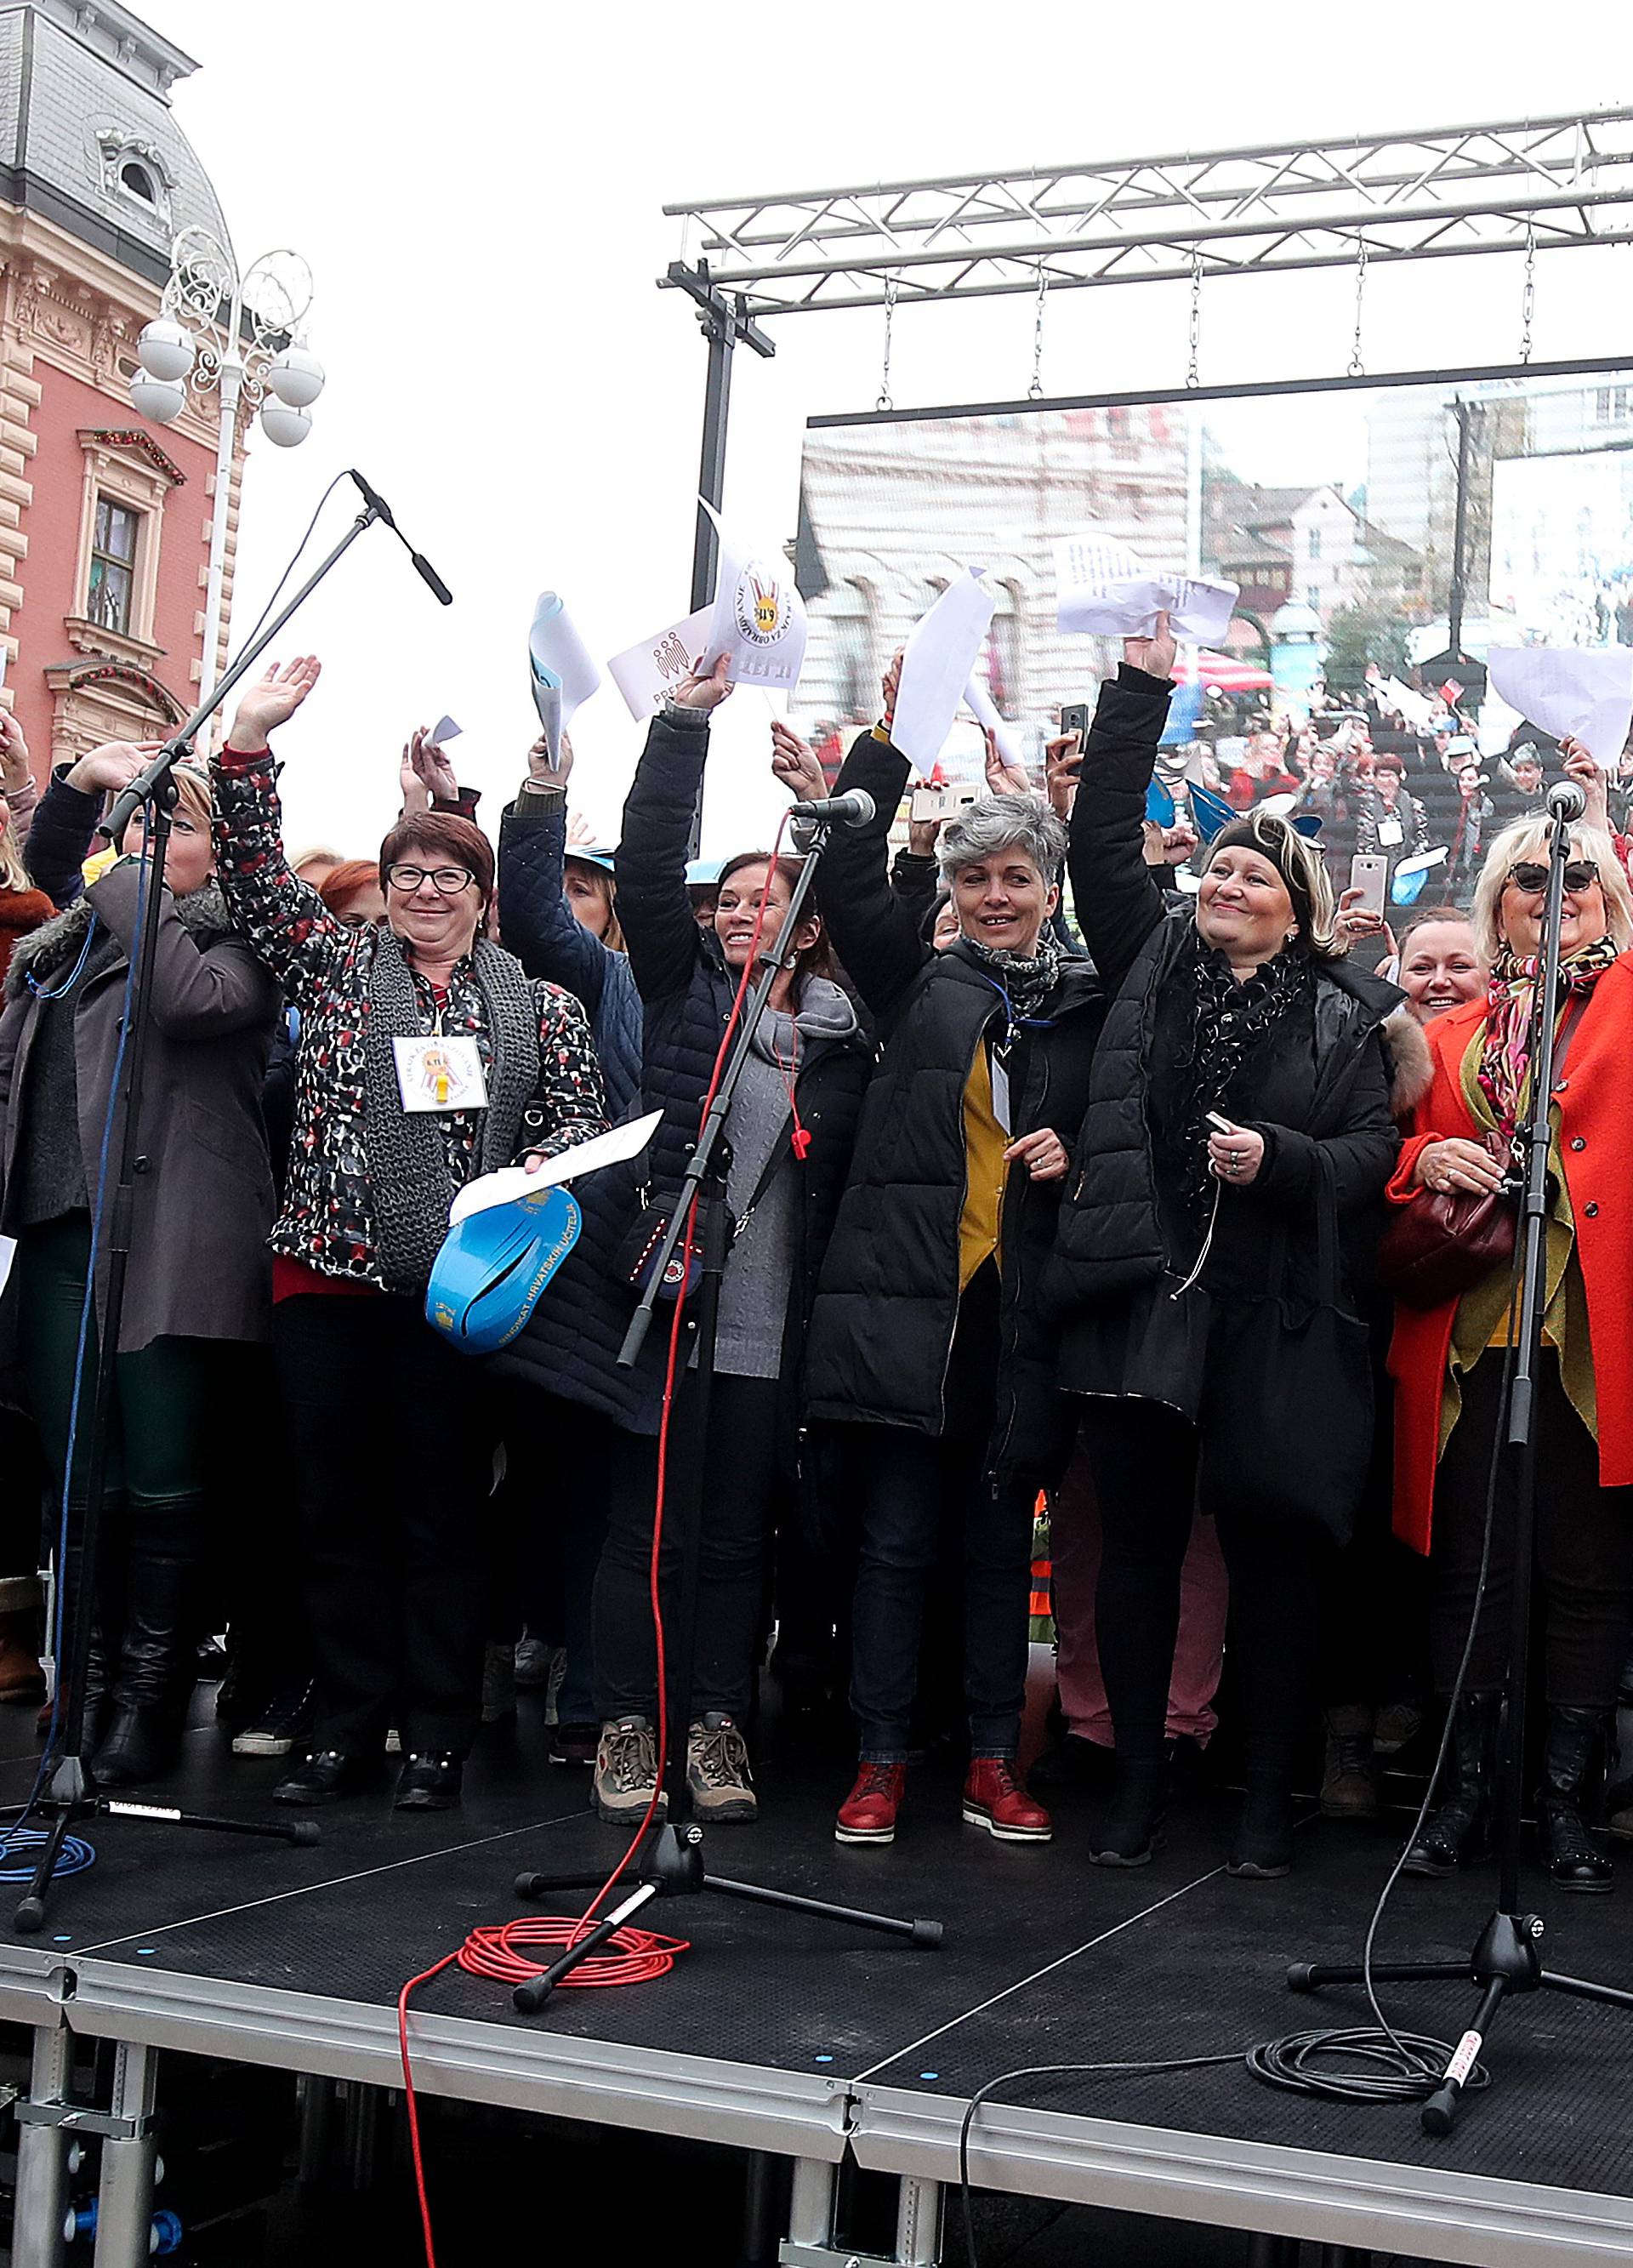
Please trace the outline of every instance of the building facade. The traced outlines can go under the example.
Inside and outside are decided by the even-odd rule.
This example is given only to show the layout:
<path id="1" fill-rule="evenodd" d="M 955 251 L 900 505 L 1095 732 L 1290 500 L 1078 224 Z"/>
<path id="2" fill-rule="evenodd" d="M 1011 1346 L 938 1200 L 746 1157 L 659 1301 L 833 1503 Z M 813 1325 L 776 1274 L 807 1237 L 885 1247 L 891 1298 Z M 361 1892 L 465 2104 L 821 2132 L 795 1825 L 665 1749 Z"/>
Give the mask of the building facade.
<path id="1" fill-rule="evenodd" d="M 172 88 L 197 66 L 116 0 L 0 0 L 0 644 L 5 651 L 6 697 L 21 719 L 38 773 L 105 740 L 158 738 L 194 707 L 202 673 L 208 552 L 214 512 L 227 512 L 225 590 L 230 600 L 243 443 L 240 426 L 229 495 L 215 497 L 216 421 L 192 402 L 159 438 L 136 416 L 128 395 L 137 334 L 158 311 L 171 240 L 182 227 L 202 224 L 226 241 L 225 223 L 210 182 L 172 114 Z"/>

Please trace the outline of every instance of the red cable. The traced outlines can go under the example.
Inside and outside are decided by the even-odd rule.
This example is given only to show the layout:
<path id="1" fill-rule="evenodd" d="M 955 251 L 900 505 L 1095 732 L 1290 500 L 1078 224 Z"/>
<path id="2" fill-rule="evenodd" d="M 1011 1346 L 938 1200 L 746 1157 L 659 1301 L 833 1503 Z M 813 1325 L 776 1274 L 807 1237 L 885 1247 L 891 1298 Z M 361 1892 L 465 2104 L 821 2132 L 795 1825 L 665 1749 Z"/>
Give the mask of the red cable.
<path id="1" fill-rule="evenodd" d="M 520 1944 L 568 1948 L 592 1926 L 596 1910 L 618 1881 L 650 1827 L 663 1792 L 668 1743 L 666 1660 L 659 1577 L 669 1435 L 676 1384 L 679 1345 L 693 1253 L 697 1200 L 689 1208 L 681 1252 L 681 1273 L 672 1322 L 661 1408 L 651 1551 L 649 1565 L 649 1595 L 653 1621 L 658 1720 L 655 1785 L 646 1811 L 616 1867 L 579 1917 L 522 1917 L 502 1926 L 478 1926 L 462 1945 L 404 1984 L 397 1998 L 399 2046 L 426 2268 L 436 2268 L 432 2223 L 427 2195 L 408 2031 L 408 2003 L 414 1991 L 455 1962 L 466 1973 L 515 1985 L 536 1979 L 548 1964 L 531 1961 L 516 1949 Z M 690 1942 L 626 1925 L 607 1941 L 618 1950 L 590 1955 L 560 1981 L 563 1986 L 601 1988 L 654 1981 L 668 1972 Z M 756 962 L 768 903 L 763 891 L 750 944 L 702 1103 L 700 1131 L 715 1101 L 727 1055 Z M 776 864 L 790 815 L 783 814 L 769 859 Z"/>

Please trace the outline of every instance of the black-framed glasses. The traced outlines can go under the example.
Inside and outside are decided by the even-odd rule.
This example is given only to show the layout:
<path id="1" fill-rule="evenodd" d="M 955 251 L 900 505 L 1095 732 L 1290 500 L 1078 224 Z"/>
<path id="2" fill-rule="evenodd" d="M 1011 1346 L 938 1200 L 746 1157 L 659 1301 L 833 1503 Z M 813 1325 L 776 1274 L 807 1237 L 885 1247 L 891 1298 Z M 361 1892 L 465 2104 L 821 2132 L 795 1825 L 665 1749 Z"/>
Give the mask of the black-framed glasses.
<path id="1" fill-rule="evenodd" d="M 440 895 L 455 895 L 474 882 L 475 878 L 467 868 L 448 866 L 428 870 L 409 864 L 394 864 L 386 869 L 385 878 L 388 885 L 406 895 L 415 891 L 428 880 Z"/>
<path id="2" fill-rule="evenodd" d="M 1546 888 L 1549 869 L 1547 865 L 1538 862 L 1519 862 L 1511 868 L 1507 879 L 1525 893 L 1536 895 Z M 1571 892 L 1583 892 L 1601 880 L 1597 865 L 1590 861 L 1571 861 L 1565 864 L 1563 879 L 1566 889 Z"/>

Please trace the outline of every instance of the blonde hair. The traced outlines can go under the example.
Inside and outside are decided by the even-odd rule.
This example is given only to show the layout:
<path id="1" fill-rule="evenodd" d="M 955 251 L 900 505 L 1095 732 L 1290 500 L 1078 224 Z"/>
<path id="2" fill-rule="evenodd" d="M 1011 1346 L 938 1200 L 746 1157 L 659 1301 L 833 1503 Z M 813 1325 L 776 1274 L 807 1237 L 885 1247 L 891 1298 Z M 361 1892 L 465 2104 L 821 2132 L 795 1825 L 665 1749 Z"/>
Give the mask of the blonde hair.
<path id="1" fill-rule="evenodd" d="M 208 831 L 212 821 L 211 789 L 209 776 L 200 768 L 180 762 L 174 768 L 173 776 L 178 788 L 178 806 L 195 823 Z"/>
<path id="2" fill-rule="evenodd" d="M 13 891 L 30 891 L 33 887 L 32 878 L 17 845 L 8 808 L 6 823 L 0 836 L 0 887 Z"/>
<path id="3" fill-rule="evenodd" d="M 1337 937 L 1335 899 L 1323 855 L 1314 841 L 1301 833 L 1280 814 L 1257 807 L 1225 823 L 1210 845 L 1208 865 L 1219 850 L 1236 846 L 1254 849 L 1276 867 L 1289 892 L 1300 939 L 1317 958 L 1339 959 L 1348 948 Z"/>
<path id="4" fill-rule="evenodd" d="M 1554 822 L 1547 814 L 1529 814 L 1509 824 L 1492 842 L 1475 887 L 1470 915 L 1480 950 L 1488 961 L 1493 961 L 1504 940 L 1499 917 L 1503 892 L 1512 866 L 1529 860 L 1546 865 L 1550 856 Z M 1572 856 L 1591 858 L 1597 869 L 1607 909 L 1608 932 L 1620 951 L 1633 946 L 1633 895 L 1608 835 L 1577 823 L 1571 828 Z"/>

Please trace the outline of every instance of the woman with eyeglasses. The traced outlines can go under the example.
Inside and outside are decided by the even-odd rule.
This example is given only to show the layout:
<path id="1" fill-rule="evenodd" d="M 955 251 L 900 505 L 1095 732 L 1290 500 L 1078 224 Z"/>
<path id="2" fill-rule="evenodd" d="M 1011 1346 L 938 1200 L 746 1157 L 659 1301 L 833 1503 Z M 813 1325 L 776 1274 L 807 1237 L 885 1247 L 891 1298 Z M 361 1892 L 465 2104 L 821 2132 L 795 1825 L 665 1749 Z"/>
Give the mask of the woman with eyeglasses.
<path id="1" fill-rule="evenodd" d="M 399 1726 L 404 1756 L 395 1801 L 401 1810 L 442 1809 L 459 1800 L 463 1760 L 479 1724 L 488 1578 L 482 1541 L 495 1438 L 485 1375 L 424 1322 L 424 1293 L 456 1191 L 469 1179 L 516 1161 L 540 1163 L 604 1127 L 601 1080 L 581 1006 L 482 935 L 496 872 L 490 845 L 471 821 L 445 813 L 405 813 L 381 843 L 384 919 L 348 928 L 287 865 L 268 737 L 311 693 L 320 666 L 308 658 L 274 670 L 245 694 L 215 770 L 217 857 L 232 921 L 301 1015 L 294 1132 L 283 1202 L 272 1232 L 275 1351 L 306 1535 L 307 1611 L 320 1688 L 311 1755 L 275 1790 L 275 1800 L 304 1806 L 330 1800 L 378 1772 L 388 1725 Z"/>
<path id="2" fill-rule="evenodd" d="M 1586 1825 L 1601 1760 L 1609 1742 L 1633 1599 L 1633 1204 L 1629 1197 L 1629 1062 L 1633 1041 L 1633 900 L 1604 822 L 1602 776 L 1585 824 L 1573 827 L 1564 891 L 1556 1035 L 1543 1349 L 1537 1397 L 1536 1565 L 1544 1616 L 1545 1745 L 1536 1810 L 1544 1859 L 1563 1889 L 1609 1890 L 1613 1871 Z M 1504 1388 L 1519 1317 L 1506 1260 L 1455 1300 L 1428 1309 L 1399 1305 L 1389 1367 L 1395 1381 L 1395 1530 L 1431 1563 L 1432 1666 L 1438 1692 L 1451 1698 L 1480 1603 L 1437 1808 L 1406 1855 L 1407 1872 L 1445 1877 L 1488 1851 L 1498 1719 L 1507 1670 L 1516 1523 L 1513 1460 L 1502 1454 Z M 1441 1013 L 1425 1027 L 1434 1078 L 1416 1108 L 1388 1197 L 1404 1207 L 1426 1192 L 1487 1192 L 1521 1170 L 1517 1138 L 1531 1107 L 1534 1011 L 1552 821 L 1536 814 L 1508 826 L 1490 846 L 1475 892 L 1472 924 L 1491 972 L 1481 997 Z M 1481 1581 L 1493 1461 L 1498 1469 L 1489 1569 Z"/>
<path id="3" fill-rule="evenodd" d="M 201 770 L 179 765 L 151 988 L 141 1128 L 143 1169 L 137 1180 L 102 1499 L 101 1572 L 89 1693 L 80 1697 L 94 1778 L 107 1786 L 148 1778 L 174 1760 L 191 1685 L 207 1533 L 205 1422 L 224 1344 L 264 1342 L 269 1330 L 264 1242 L 275 1206 L 259 1098 L 278 990 L 233 930 L 215 873 L 208 780 Z M 83 1471 L 90 1440 L 88 1397 L 73 1411 L 85 1288 L 95 1248 L 95 1310 L 84 1361 L 90 1366 L 106 1315 L 109 1225 L 98 1205 L 105 1137 L 123 1055 L 129 959 L 149 887 L 140 817 L 124 832 L 119 860 L 12 951 L 0 1039 L 0 1231 L 17 1239 L 17 1262 L 0 1310 L 0 1339 L 17 1338 L 53 1484 L 59 1495 Z M 52 782 L 40 805 L 30 847 L 59 896 L 74 890 L 107 794 L 125 786 L 158 745 L 118 744 L 89 752 Z"/>

